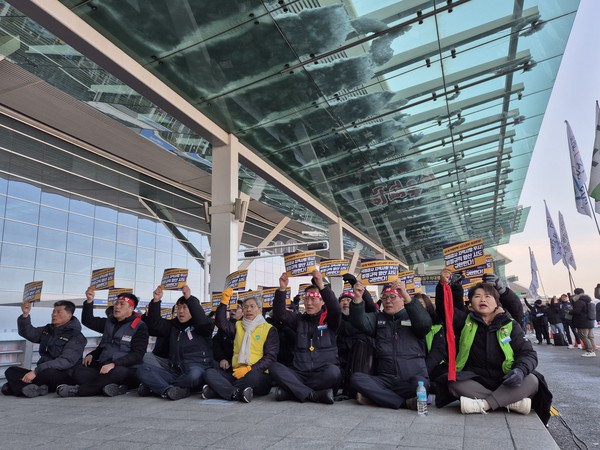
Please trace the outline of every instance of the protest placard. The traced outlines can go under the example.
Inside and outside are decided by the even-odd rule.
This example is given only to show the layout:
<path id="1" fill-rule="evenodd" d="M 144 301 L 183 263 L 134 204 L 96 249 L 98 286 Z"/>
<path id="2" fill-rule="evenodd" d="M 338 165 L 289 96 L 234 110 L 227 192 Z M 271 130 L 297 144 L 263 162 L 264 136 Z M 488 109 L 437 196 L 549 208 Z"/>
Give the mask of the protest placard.
<path id="1" fill-rule="evenodd" d="M 41 300 L 41 296 L 43 281 L 36 281 L 25 284 L 24 288 L 23 297 L 23 302 L 36 302 Z"/>
<path id="2" fill-rule="evenodd" d="M 421 282 L 421 286 L 436 286 L 438 283 L 440 279 L 440 275 L 420 275 Z"/>
<path id="3" fill-rule="evenodd" d="M 188 269 L 178 268 L 169 268 L 164 270 L 162 279 L 161 284 L 163 290 L 179 290 L 183 288 L 186 284 L 188 275 Z"/>
<path id="4" fill-rule="evenodd" d="M 250 291 L 238 292 L 237 295 L 236 304 L 238 300 L 242 302 L 242 303 L 247 300 L 253 298 L 256 300 L 257 305 L 261 305 L 263 301 L 262 300 L 262 295 L 260 290 L 248 290 Z M 230 302 L 230 309 L 236 310 L 234 309 L 236 309 Z"/>
<path id="5" fill-rule="evenodd" d="M 212 311 L 216 311 L 217 308 L 221 302 L 222 298 L 223 298 L 222 293 L 223 292 L 213 292 L 211 295 Z"/>
<path id="6" fill-rule="evenodd" d="M 97 290 L 102 290 L 109 289 L 114 287 L 115 267 L 107 268 L 93 270 L 90 285 Z"/>
<path id="7" fill-rule="evenodd" d="M 310 275 L 316 268 L 316 252 L 312 251 L 310 252 L 296 252 L 284 254 L 285 269 L 288 276 L 292 277 Z"/>
<path id="8" fill-rule="evenodd" d="M 493 274 L 494 272 L 494 266 L 493 259 L 492 255 L 487 254 L 483 256 L 487 257 L 486 258 L 486 267 L 484 271 L 485 274 Z"/>
<path id="9" fill-rule="evenodd" d="M 231 288 L 235 290 L 242 289 L 246 289 L 246 283 L 248 272 L 248 270 L 241 270 L 232 273 L 227 276 L 225 282 L 225 288 Z"/>
<path id="10" fill-rule="evenodd" d="M 474 267 L 486 264 L 486 258 L 483 251 L 483 243 L 481 239 L 476 239 L 464 242 L 458 244 L 443 248 L 443 252 L 445 265 L 450 271 L 455 272 Z"/>
<path id="11" fill-rule="evenodd" d="M 298 294 L 302 296 L 303 294 L 304 296 L 305 289 L 311 286 L 315 286 L 310 283 L 302 283 L 301 285 L 300 283 L 298 290 Z"/>
<path id="12" fill-rule="evenodd" d="M 108 290 L 107 306 L 112 306 L 114 301 L 116 300 L 119 295 L 127 293 L 133 293 L 133 289 L 129 288 L 112 288 Z"/>
<path id="13" fill-rule="evenodd" d="M 405 284 L 406 290 L 410 293 L 414 293 L 415 287 L 414 279 L 415 273 L 414 271 L 405 271 L 398 273 L 398 280 L 404 282 Z"/>
<path id="14" fill-rule="evenodd" d="M 342 260 L 326 259 L 322 259 L 319 264 L 319 270 L 323 276 L 329 276 L 338 277 L 348 273 L 350 262 L 349 260 Z"/>
<path id="15" fill-rule="evenodd" d="M 360 281 L 364 284 L 376 285 L 389 283 L 396 280 L 398 277 L 398 263 L 390 260 L 370 260 L 366 259 L 361 261 L 360 274 Z"/>

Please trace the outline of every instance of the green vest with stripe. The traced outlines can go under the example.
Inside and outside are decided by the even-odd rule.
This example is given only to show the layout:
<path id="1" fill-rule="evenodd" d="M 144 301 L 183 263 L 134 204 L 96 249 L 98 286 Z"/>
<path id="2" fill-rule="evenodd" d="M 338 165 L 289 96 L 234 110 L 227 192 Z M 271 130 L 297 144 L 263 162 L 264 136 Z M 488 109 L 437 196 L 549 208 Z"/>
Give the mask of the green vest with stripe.
<path id="1" fill-rule="evenodd" d="M 458 354 L 456 360 L 456 368 L 457 372 L 462 370 L 465 366 L 470 354 L 470 350 L 474 340 L 478 326 L 477 322 L 472 319 L 471 315 L 468 315 L 465 321 L 465 324 L 461 332 Z M 509 323 L 503 326 L 495 332 L 501 349 L 504 354 L 505 358 L 502 364 L 502 369 L 504 373 L 508 373 L 511 369 L 514 363 L 514 352 L 510 344 L 510 338 L 514 319 L 511 319 Z"/>
<path id="2" fill-rule="evenodd" d="M 441 324 L 434 324 L 436 325 L 432 325 L 430 332 L 425 336 L 426 342 L 427 350 L 428 354 L 431 350 L 433 339 L 436 334 L 441 330 L 442 326 Z"/>

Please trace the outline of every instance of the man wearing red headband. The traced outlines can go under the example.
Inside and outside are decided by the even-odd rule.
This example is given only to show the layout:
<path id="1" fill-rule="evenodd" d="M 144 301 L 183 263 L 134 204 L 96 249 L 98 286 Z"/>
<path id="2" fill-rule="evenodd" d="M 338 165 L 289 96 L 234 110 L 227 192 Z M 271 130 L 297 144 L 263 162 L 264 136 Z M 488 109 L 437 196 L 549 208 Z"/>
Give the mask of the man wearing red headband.
<path id="1" fill-rule="evenodd" d="M 381 295 L 383 312 L 366 312 L 363 299 L 364 287 L 360 282 L 354 285 L 355 298 L 350 306 L 350 319 L 352 324 L 361 331 L 375 338 L 376 349 L 375 354 L 377 375 L 355 372 L 350 379 L 350 386 L 357 391 L 357 401 L 362 404 L 374 404 L 394 409 L 405 408 L 416 409 L 415 393 L 419 381 L 423 381 L 427 387 L 429 382 L 425 359 L 426 353 L 425 337 L 432 327 L 431 317 L 418 301 L 412 300 L 402 282 L 395 282 L 391 285 L 385 286 Z"/>
<path id="2" fill-rule="evenodd" d="M 86 292 L 86 300 L 83 305 L 82 318 L 82 324 L 93 330 L 103 334 L 99 346 L 84 358 L 82 366 L 75 369 L 74 378 L 78 385 L 61 385 L 57 387 L 57 394 L 62 397 L 85 396 L 97 395 L 101 393 L 110 397 L 126 393 L 127 389 L 136 387 L 139 383 L 135 375 L 135 366 L 141 363 L 147 347 L 149 338 L 147 326 L 141 319 L 139 314 L 134 311 L 138 303 L 138 299 L 135 295 L 127 293 L 119 295 L 113 305 L 113 314 L 107 318 L 93 316 L 93 303 L 95 295 L 94 287 L 89 287 Z"/>
<path id="3" fill-rule="evenodd" d="M 316 269 L 313 274 L 313 285 L 306 288 L 304 294 L 305 313 L 299 316 L 285 307 L 286 290 L 289 282 L 286 272 L 279 279 L 280 286 L 273 301 L 273 320 L 279 320 L 285 325 L 296 331 L 296 340 L 293 352 L 293 363 L 291 369 L 278 362 L 272 364 L 269 371 L 277 386 L 276 400 L 280 401 L 287 400 L 308 401 L 333 405 L 333 390 L 338 388 L 341 381 L 341 372 L 339 367 L 336 340 L 336 334 L 340 324 L 341 310 L 337 299 L 329 286 L 325 286 L 320 272 Z"/>

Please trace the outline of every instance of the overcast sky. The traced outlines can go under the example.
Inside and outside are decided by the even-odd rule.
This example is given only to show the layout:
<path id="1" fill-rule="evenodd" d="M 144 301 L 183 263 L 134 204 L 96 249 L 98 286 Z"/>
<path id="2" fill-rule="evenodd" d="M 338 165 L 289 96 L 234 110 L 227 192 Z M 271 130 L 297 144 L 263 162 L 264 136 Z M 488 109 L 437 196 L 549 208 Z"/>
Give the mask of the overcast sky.
<path id="1" fill-rule="evenodd" d="M 536 144 L 519 204 L 532 207 L 523 233 L 513 235 L 509 244 L 498 247 L 499 251 L 513 260 L 506 268 L 506 275 L 518 275 L 520 284 L 528 288 L 531 280 L 528 246 L 534 252 L 544 290 L 540 287 L 538 294 L 551 296 L 569 291 L 568 273 L 562 262 L 552 266 L 543 200 L 546 200 L 555 226 L 558 230 L 558 211 L 562 211 L 578 270 L 571 272 L 577 287 L 581 287 L 593 297 L 593 289 L 600 281 L 600 235 L 592 218 L 576 213 L 568 147 L 564 120 L 568 120 L 573 130 L 585 167 L 588 181 L 595 134 L 595 101 L 600 99 L 600 61 L 597 48 L 600 41 L 600 2 L 596 0 L 581 0 L 579 8 Z M 600 222 L 600 214 L 595 216 Z"/>

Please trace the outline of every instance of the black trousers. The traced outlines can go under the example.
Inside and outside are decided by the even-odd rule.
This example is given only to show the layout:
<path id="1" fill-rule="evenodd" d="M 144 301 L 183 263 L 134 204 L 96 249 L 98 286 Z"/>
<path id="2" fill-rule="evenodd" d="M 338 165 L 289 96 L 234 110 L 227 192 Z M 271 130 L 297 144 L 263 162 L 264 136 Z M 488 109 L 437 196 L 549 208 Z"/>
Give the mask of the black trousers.
<path id="1" fill-rule="evenodd" d="M 419 378 L 415 377 L 406 380 L 393 376 L 379 376 L 356 372 L 350 378 L 350 386 L 357 391 L 380 406 L 395 409 L 406 408 L 406 399 L 415 397 L 418 384 Z M 427 385 L 427 380 L 420 379 Z"/>
<path id="2" fill-rule="evenodd" d="M 544 340 L 546 340 L 547 344 L 550 344 L 550 340 L 548 328 L 548 324 L 541 323 L 537 322 L 534 322 L 533 325 L 535 330 L 536 338 L 540 343 Z"/>
<path id="3" fill-rule="evenodd" d="M 247 373 L 242 379 L 236 379 L 232 374 L 231 369 L 227 371 L 212 368 L 204 371 L 204 381 L 210 387 L 222 398 L 228 400 L 232 399 L 235 392 L 238 389 L 242 390 L 248 387 L 252 387 L 254 396 L 260 396 L 267 395 L 271 389 L 271 377 L 267 374 L 263 372 L 252 370 Z"/>
<path id="4" fill-rule="evenodd" d="M 332 364 L 327 364 L 319 369 L 309 372 L 302 372 L 286 366 L 277 362 L 272 364 L 269 370 L 271 376 L 277 385 L 290 393 L 301 402 L 306 401 L 311 393 L 315 391 L 329 389 L 337 390 L 342 380 L 342 375 L 339 366 Z"/>
<path id="5" fill-rule="evenodd" d="M 46 369 L 37 374 L 32 383 L 39 386 L 47 384 L 49 392 L 55 391 L 57 386 L 61 384 L 70 384 L 74 382 L 69 370 Z M 29 384 L 21 381 L 22 377 L 31 370 L 23 367 L 15 366 L 11 366 L 5 370 L 5 377 L 13 394 L 16 395 L 21 395 L 23 387 L 27 386 Z"/>
<path id="6" fill-rule="evenodd" d="M 568 320 L 563 320 L 562 322 L 568 342 L 571 345 L 575 344 L 575 345 L 579 344 L 580 340 L 579 336 L 576 329 L 572 325 L 572 321 Z M 571 334 L 570 331 L 572 331 L 575 339 L 574 343 L 571 338 Z"/>
<path id="7" fill-rule="evenodd" d="M 87 367 L 82 365 L 76 368 L 73 376 L 75 380 L 75 384 L 79 385 L 79 396 L 92 396 L 100 394 L 105 386 L 113 383 L 121 385 L 126 385 L 131 389 L 136 388 L 139 384 L 136 374 L 136 368 L 117 366 L 106 374 L 100 374 L 100 367 Z"/>

